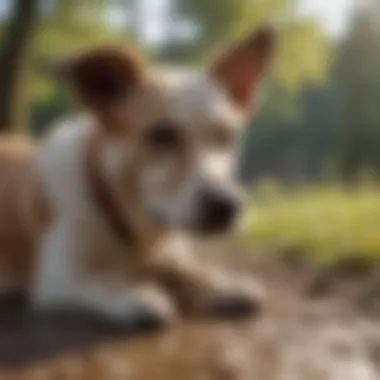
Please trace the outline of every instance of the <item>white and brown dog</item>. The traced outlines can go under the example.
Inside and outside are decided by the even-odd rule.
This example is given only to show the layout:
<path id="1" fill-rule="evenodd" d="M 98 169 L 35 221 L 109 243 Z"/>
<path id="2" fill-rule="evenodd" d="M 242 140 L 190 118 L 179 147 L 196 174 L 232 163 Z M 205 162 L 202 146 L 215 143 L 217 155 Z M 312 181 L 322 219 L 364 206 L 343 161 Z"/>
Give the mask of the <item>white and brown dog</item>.
<path id="1" fill-rule="evenodd" d="M 134 323 L 147 318 L 163 322 L 170 321 L 181 307 L 190 312 L 209 313 L 228 313 L 234 310 L 254 310 L 259 302 L 255 290 L 244 282 L 230 279 L 215 269 L 206 267 L 189 254 L 191 244 L 172 236 L 180 233 L 209 235 L 224 232 L 233 226 L 241 207 L 238 189 L 233 180 L 234 159 L 240 135 L 257 97 L 260 82 L 272 55 L 273 33 L 269 28 L 262 28 L 241 40 L 215 59 L 203 72 L 165 75 L 149 70 L 139 57 L 124 47 L 101 47 L 84 52 L 60 65 L 61 74 L 73 84 L 86 113 L 73 119 L 62 121 L 40 146 L 4 140 L 0 147 L 1 214 L 0 219 L 0 286 L 5 290 L 20 288 L 29 292 L 33 303 L 37 308 L 83 307 L 119 321 Z"/>

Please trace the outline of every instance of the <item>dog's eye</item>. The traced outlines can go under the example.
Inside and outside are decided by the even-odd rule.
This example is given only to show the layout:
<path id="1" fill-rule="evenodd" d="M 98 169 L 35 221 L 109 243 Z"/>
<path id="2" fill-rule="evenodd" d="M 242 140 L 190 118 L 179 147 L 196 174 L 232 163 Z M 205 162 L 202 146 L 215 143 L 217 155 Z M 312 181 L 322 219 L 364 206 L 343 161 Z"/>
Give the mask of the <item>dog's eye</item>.
<path id="1" fill-rule="evenodd" d="M 169 121 L 161 121 L 156 123 L 151 127 L 146 136 L 146 142 L 151 146 L 164 152 L 171 152 L 180 148 L 182 144 L 182 141 L 180 133 L 173 122 Z"/>

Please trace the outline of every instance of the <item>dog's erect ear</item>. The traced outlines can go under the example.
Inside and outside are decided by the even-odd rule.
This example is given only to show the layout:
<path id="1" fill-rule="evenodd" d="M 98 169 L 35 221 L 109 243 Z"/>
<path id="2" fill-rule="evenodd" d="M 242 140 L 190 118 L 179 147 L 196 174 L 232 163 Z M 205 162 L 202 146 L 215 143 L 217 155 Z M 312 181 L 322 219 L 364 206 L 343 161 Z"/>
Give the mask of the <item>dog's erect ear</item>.
<path id="1" fill-rule="evenodd" d="M 237 42 L 211 62 L 209 69 L 209 74 L 218 81 L 220 85 L 224 88 L 231 99 L 238 107 L 247 112 L 252 111 L 260 82 L 268 67 L 273 53 L 274 38 L 275 34 L 273 28 L 269 27 L 263 27 L 250 34 L 245 38 Z"/>
<path id="2" fill-rule="evenodd" d="M 139 56 L 126 47 L 103 46 L 85 51 L 62 60 L 56 63 L 53 69 L 56 74 L 61 78 L 72 82 L 82 101 L 87 105 L 93 107 L 102 107 L 111 105 L 124 97 L 139 84 L 145 72 L 145 68 L 143 63 Z"/>

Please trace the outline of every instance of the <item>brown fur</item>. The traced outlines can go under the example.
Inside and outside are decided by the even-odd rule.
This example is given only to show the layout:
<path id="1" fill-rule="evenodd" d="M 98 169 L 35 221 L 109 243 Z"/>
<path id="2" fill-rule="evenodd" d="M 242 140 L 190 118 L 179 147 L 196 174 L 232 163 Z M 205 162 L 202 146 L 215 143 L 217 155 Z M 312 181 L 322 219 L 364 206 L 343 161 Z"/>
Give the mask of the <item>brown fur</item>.
<path id="1" fill-rule="evenodd" d="M 46 202 L 44 197 L 41 183 L 36 172 L 35 163 L 35 149 L 32 144 L 24 140 L 2 137 L 0 141 L 0 208 L 1 212 L 0 225 L 0 286 L 15 288 L 24 287 L 28 284 L 34 259 L 33 250 L 37 239 L 48 219 L 48 212 Z"/>
<path id="2" fill-rule="evenodd" d="M 139 83 L 144 72 L 144 65 L 140 57 L 127 47 L 106 45 L 102 46 L 83 52 L 69 59 L 62 61 L 57 64 L 56 70 L 62 77 L 72 80 L 82 100 L 88 105 L 92 107 L 102 107 L 114 102 L 121 97 L 123 97 Z"/>

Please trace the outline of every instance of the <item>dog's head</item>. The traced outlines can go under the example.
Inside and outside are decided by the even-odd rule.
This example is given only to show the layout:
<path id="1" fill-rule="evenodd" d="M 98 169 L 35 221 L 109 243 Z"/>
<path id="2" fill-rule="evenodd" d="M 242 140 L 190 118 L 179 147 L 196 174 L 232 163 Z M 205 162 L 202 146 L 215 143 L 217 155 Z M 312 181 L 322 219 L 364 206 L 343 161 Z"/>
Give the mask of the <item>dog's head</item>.
<path id="1" fill-rule="evenodd" d="M 134 187 L 139 195 L 140 206 L 151 216 L 171 227 L 206 233 L 223 232 L 233 225 L 241 207 L 241 200 L 238 187 L 234 180 L 234 167 L 238 142 L 247 120 L 254 110 L 260 83 L 272 56 L 273 32 L 268 28 L 262 28 L 242 39 L 211 61 L 204 70 L 181 75 L 175 72 L 159 72 L 149 69 L 140 57 L 123 47 L 104 47 L 90 50 L 70 59 L 62 66 L 71 79 L 83 104 L 97 117 L 103 138 L 102 159 L 107 172 L 130 187 Z"/>

